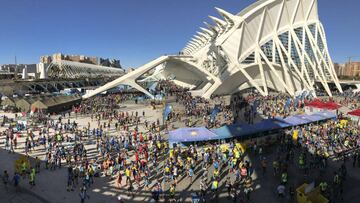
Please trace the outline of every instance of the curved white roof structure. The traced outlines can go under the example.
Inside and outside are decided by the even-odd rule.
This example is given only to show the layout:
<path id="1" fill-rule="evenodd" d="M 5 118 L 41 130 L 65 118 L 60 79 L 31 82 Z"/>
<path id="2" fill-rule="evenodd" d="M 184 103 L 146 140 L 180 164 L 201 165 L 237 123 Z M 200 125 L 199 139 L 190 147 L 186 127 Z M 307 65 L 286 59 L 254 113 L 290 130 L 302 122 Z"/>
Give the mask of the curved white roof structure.
<path id="1" fill-rule="evenodd" d="M 123 69 L 103 66 L 91 64 L 77 62 L 65 60 L 54 60 L 54 61 L 50 63 L 47 69 L 47 72 L 49 77 L 63 78 L 69 78 L 73 79 L 80 78 L 87 78 L 108 77 L 121 76 L 125 74 Z"/>
<path id="2" fill-rule="evenodd" d="M 270 89 L 294 95 L 297 90 L 314 90 L 314 82 L 320 82 L 328 95 L 333 96 L 327 82 L 334 82 L 341 93 L 342 90 L 335 72 L 328 49 L 324 29 L 319 19 L 318 13 L 317 0 L 261 0 L 256 2 L 237 14 L 232 14 L 219 8 L 215 8 L 222 19 L 210 16 L 212 23 L 205 22 L 206 27 L 201 27 L 181 52 L 185 56 L 167 58 L 162 72 L 156 74 L 162 74 L 163 78 L 172 75 L 176 83 L 193 87 L 193 94 L 209 98 L 215 95 L 225 95 L 249 88 L 254 87 L 263 95 L 267 95 Z M 192 72 L 202 73 L 200 77 Z"/>

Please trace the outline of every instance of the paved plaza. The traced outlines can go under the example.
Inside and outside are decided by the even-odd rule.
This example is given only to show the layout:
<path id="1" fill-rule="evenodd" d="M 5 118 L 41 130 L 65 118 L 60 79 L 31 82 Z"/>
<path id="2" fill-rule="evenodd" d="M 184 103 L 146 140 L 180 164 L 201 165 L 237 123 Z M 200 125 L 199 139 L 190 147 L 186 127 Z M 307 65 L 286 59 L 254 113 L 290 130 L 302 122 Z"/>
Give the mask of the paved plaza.
<path id="1" fill-rule="evenodd" d="M 8 202 L 80 202 L 79 194 L 79 187 L 72 192 L 67 192 L 66 187 L 67 168 L 64 164 L 62 168 L 52 171 L 44 169 L 44 165 L 42 165 L 40 173 L 36 177 L 36 186 L 29 185 L 27 179 L 20 181 L 21 191 L 17 193 L 12 186 L 8 186 L 9 190 L 7 192 L 2 189 L 1 192 Z M 89 198 L 85 202 L 118 202 L 119 195 L 124 202 L 150 202 L 151 198 L 151 189 L 147 190 L 134 184 L 134 191 L 130 194 L 124 178 L 120 189 L 116 185 L 115 180 L 108 177 L 97 177 L 88 191 Z M 273 175 L 271 166 L 268 167 L 266 173 L 263 173 L 260 157 L 249 149 L 243 159 L 250 162 L 252 167 L 253 191 L 250 198 L 250 202 L 295 202 L 288 194 L 284 199 L 277 198 L 276 188 L 279 183 L 279 177 Z M 289 166 L 289 186 L 295 188 L 305 182 L 317 181 L 324 178 L 331 180 L 333 171 L 340 167 L 342 161 L 334 162 L 330 160 L 328 169 L 324 172 L 317 170 L 313 173 L 306 175 L 293 164 Z M 350 159 L 346 163 L 348 171 L 348 178 L 344 185 L 344 189 L 343 200 L 338 199 L 339 202 L 352 202 L 355 200 L 360 200 L 360 186 L 358 186 L 360 179 L 359 167 L 353 168 Z M 199 191 L 200 179 L 200 175 L 195 176 L 192 185 L 188 176 L 178 177 L 180 179 L 176 188 L 176 196 L 180 202 L 191 202 L 192 193 Z M 15 154 L 9 153 L 2 148 L 0 155 L 0 171 L 7 170 L 12 178 L 14 161 L 24 152 L 25 135 L 18 139 L 18 147 Z M 120 107 L 120 111 L 136 111 L 140 112 L 144 111 L 146 120 L 153 122 L 159 119 L 162 123 L 162 108 L 152 109 L 149 105 L 128 103 Z M 207 202 L 234 202 L 229 196 L 225 187 L 225 183 L 226 177 L 234 178 L 234 173 L 228 173 L 228 169 L 222 171 L 219 192 L 217 198 L 210 193 L 207 194 Z M 281 149 L 277 146 L 264 146 L 262 157 L 266 157 L 269 164 L 278 156 L 281 156 Z M 92 127 L 97 123 L 87 116 L 71 114 L 70 119 L 71 122 L 76 121 L 80 128 L 85 127 L 89 122 Z M 99 154 L 96 149 L 95 141 L 90 138 L 83 141 L 87 150 L 88 158 L 97 158 Z M 152 183 L 150 187 L 154 185 L 155 180 L 161 180 L 164 176 L 163 172 L 164 162 L 160 160 L 160 164 L 156 166 L 150 165 L 150 168 L 155 171 L 152 178 Z M 35 157 L 39 157 L 43 161 L 45 149 L 40 145 L 34 151 L 29 154 L 33 162 Z M 184 122 L 181 120 L 171 124 L 173 128 L 184 127 Z M 171 187 L 169 182 L 163 181 L 161 183 L 165 192 Z M 246 202 L 244 194 L 240 193 L 237 202 Z M 117 132 L 112 127 L 108 132 L 110 136 L 116 136 Z M 182 106 L 173 102 L 172 105 L 177 109 L 182 110 Z M 199 165 L 195 167 L 195 174 L 202 170 L 202 167 Z M 202 126 L 201 119 L 194 119 L 197 124 Z M 134 154 L 131 150 L 129 153 L 130 158 L 134 160 Z M 139 131 L 145 131 L 143 124 L 140 124 Z M 167 140 L 167 133 L 162 131 L 162 135 Z M 162 202 L 167 202 L 168 198 L 166 197 L 160 200 Z M 209 174 L 213 173 L 213 168 L 209 167 Z M 14 114 L 4 113 L 9 117 L 13 117 Z M 301 149 L 297 149 L 295 156 L 296 157 Z M 5 146 L 1 137 L 1 147 Z M 163 155 L 160 159 L 164 160 L 167 155 Z M 63 143 L 66 145 L 71 145 L 71 143 Z"/>
<path id="2" fill-rule="evenodd" d="M 30 1 L 4 1 L 0 3 L 4 34 L 0 39 L 2 48 L 0 70 L 0 203 L 256 203 L 360 203 L 360 64 L 346 47 L 356 44 L 358 36 L 354 32 L 346 33 L 346 28 L 356 23 L 356 1 L 343 3 L 340 11 L 333 1 L 298 0 L 206 1 L 169 2 L 153 1 L 140 2 L 132 1 L 71 1 L 71 5 L 62 1 L 41 3 Z M 190 36 L 194 26 L 198 28 L 183 48 L 178 46 L 184 42 L 183 36 Z"/>

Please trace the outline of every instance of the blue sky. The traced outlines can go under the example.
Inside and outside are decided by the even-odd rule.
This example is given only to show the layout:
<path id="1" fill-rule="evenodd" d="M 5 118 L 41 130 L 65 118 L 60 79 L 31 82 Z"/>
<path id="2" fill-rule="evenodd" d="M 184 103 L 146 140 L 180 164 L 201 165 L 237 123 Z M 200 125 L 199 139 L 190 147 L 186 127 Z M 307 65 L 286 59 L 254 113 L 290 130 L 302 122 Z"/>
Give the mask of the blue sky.
<path id="1" fill-rule="evenodd" d="M 95 56 L 119 58 L 125 67 L 136 67 L 165 53 L 176 53 L 183 48 L 186 43 L 198 29 L 199 26 L 203 26 L 203 21 L 210 21 L 207 16 L 217 14 L 213 7 L 217 6 L 232 13 L 237 13 L 256 0 L 60 0 L 0 0 L 0 64 L 7 63 L 13 63 L 15 54 L 19 63 L 37 63 L 40 56 L 60 52 L 70 54 L 81 54 Z M 355 56 L 353 60 L 360 60 L 360 13 L 360 0 L 318 0 L 320 18 L 324 25 L 331 54 L 334 61 L 343 62 L 350 56 Z"/>

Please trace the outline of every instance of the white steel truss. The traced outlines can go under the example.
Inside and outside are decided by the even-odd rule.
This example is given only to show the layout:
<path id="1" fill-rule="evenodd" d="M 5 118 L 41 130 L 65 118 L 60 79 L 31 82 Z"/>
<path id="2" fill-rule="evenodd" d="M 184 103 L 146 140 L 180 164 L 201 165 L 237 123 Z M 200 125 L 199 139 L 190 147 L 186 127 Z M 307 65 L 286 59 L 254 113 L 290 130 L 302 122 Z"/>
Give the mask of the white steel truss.
<path id="1" fill-rule="evenodd" d="M 182 51 L 181 57 L 165 57 L 160 63 L 165 63 L 163 71 L 155 74 L 163 74 L 163 78 L 170 75 L 174 76 L 177 82 L 192 87 L 197 94 L 207 98 L 216 95 L 230 94 L 251 87 L 256 88 L 261 95 L 268 95 L 270 89 L 294 95 L 297 91 L 306 90 L 316 91 L 314 83 L 319 82 L 328 95 L 333 96 L 327 82 L 334 82 L 339 92 L 342 92 L 328 49 L 324 29 L 318 17 L 318 7 L 317 0 L 259 0 L 235 15 L 216 7 L 222 19 L 213 16 L 209 16 L 213 24 L 205 22 L 206 28 L 200 27 L 200 29 Z M 184 66 L 191 67 L 193 71 L 204 75 L 197 79 L 184 77 L 184 74 L 193 77 Z M 143 70 L 148 70 L 155 67 L 151 61 Z M 173 60 L 182 61 L 181 68 L 174 68 L 178 63 Z M 143 73 L 140 69 L 138 74 Z"/>
<path id="2" fill-rule="evenodd" d="M 255 87 L 263 96 L 268 94 L 268 88 L 285 92 L 293 96 L 296 91 L 305 89 L 313 91 L 315 82 L 320 82 L 328 95 L 333 96 L 327 82 L 335 82 L 338 91 L 342 91 L 330 57 L 323 28 L 318 16 L 317 0 L 259 0 L 236 15 L 231 14 L 221 9 L 216 8 L 223 20 L 214 17 L 210 17 L 216 25 L 205 24 L 215 32 L 205 32 L 213 39 L 204 43 L 198 42 L 196 47 L 186 46 L 183 50 L 183 54 L 193 56 L 200 65 L 206 61 L 210 52 L 217 54 L 216 59 L 221 58 L 225 59 L 224 70 L 220 67 L 218 61 L 215 66 L 201 66 L 221 79 L 223 83 L 210 94 L 228 94 L 246 87 Z M 216 72 L 216 67 L 221 72 Z"/>
<path id="3" fill-rule="evenodd" d="M 82 78 L 89 78 L 108 77 L 112 77 L 121 76 L 125 74 L 124 69 L 103 66 L 91 64 L 76 62 L 64 60 L 53 60 L 49 65 L 47 69 L 48 76 L 51 78 L 67 78 L 71 79 Z"/>

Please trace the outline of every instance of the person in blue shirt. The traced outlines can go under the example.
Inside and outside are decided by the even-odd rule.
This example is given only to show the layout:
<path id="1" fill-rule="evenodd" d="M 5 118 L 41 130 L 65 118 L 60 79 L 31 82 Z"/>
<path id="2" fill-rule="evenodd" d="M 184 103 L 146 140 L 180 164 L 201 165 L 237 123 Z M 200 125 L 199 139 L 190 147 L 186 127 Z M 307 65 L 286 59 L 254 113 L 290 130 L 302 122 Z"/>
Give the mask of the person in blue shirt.
<path id="1" fill-rule="evenodd" d="M 190 167 L 188 171 L 188 175 L 190 179 L 190 186 L 192 184 L 194 172 L 192 168 Z"/>
<path id="2" fill-rule="evenodd" d="M 19 174 L 15 172 L 13 178 L 13 182 L 17 193 L 19 190 L 20 176 Z"/>
<path id="3" fill-rule="evenodd" d="M 217 170 L 219 166 L 219 164 L 217 160 L 216 160 L 213 165 L 215 167 L 213 168 Z"/>
<path id="4" fill-rule="evenodd" d="M 192 198 L 192 203 L 199 203 L 200 202 L 200 198 L 197 192 L 195 192 L 191 194 Z"/>

